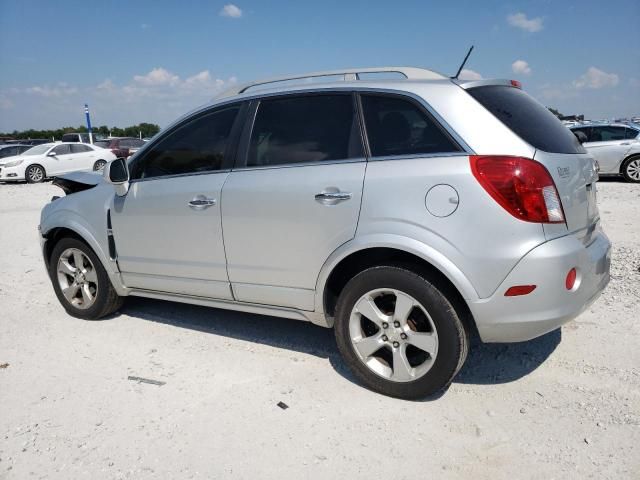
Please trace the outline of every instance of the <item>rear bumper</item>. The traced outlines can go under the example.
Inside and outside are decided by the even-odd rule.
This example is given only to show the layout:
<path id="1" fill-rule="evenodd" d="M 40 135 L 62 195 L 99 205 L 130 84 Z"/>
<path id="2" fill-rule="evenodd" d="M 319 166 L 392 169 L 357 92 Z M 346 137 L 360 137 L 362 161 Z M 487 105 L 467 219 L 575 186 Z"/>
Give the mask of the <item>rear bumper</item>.
<path id="1" fill-rule="evenodd" d="M 606 287 L 610 278 L 610 257 L 611 243 L 598 224 L 592 232 L 581 239 L 570 235 L 547 242 L 529 252 L 514 268 L 492 296 L 470 304 L 481 339 L 485 342 L 516 342 L 529 340 L 553 330 L 577 316 L 592 304 Z M 509 287 L 517 285 L 536 285 L 536 289 L 528 295 L 509 297 L 503 295 Z M 570 291 L 566 289 L 565 282 L 566 276 L 571 268 L 577 268 L 577 278 L 574 288 Z"/>

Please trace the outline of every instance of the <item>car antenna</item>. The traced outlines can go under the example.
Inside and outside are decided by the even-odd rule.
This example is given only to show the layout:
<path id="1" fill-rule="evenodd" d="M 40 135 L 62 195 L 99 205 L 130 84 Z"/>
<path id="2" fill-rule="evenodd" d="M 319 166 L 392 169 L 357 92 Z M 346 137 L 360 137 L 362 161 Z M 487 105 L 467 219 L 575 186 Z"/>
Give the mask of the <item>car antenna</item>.
<path id="1" fill-rule="evenodd" d="M 469 57 L 471 53 L 474 48 L 474 46 L 472 45 L 466 55 L 455 76 L 451 77 L 453 79 L 458 79 L 459 76 Z"/>

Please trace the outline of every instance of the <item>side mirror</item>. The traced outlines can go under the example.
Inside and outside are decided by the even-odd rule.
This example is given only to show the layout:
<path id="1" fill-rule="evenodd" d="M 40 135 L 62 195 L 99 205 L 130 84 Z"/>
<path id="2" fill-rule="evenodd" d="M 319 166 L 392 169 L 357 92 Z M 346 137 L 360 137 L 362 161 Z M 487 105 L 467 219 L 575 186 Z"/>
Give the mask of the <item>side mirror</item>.
<path id="1" fill-rule="evenodd" d="M 56 155 L 57 154 L 53 151 L 49 151 L 51 152 L 47 153 L 47 156 L 50 157 L 55 157 Z"/>
<path id="2" fill-rule="evenodd" d="M 581 144 L 582 144 L 588 141 L 588 139 L 585 133 L 581 131 L 575 131 L 571 133 L 573 133 Z"/>
<path id="3" fill-rule="evenodd" d="M 118 196 L 123 196 L 127 194 L 129 186 L 129 171 L 125 159 L 121 158 L 118 158 L 106 164 L 103 171 L 103 176 L 106 182 L 113 185 Z"/>

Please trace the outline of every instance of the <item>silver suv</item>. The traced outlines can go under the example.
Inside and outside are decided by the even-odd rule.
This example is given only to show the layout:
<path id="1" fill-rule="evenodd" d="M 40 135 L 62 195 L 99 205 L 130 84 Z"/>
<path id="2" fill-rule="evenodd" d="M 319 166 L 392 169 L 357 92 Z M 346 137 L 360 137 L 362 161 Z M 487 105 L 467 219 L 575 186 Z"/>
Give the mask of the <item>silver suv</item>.
<path id="1" fill-rule="evenodd" d="M 127 161 L 116 160 L 106 166 L 103 178 L 93 174 L 74 174 L 55 180 L 68 195 L 44 206 L 40 228 L 44 257 L 57 297 L 70 315 L 93 320 L 119 310 L 124 297 L 132 295 L 305 320 L 334 329 L 339 350 L 358 379 L 369 388 L 393 396 L 418 399 L 447 387 L 466 360 L 470 334 L 478 333 L 483 342 L 517 342 L 539 337 L 578 315 L 597 298 L 609 281 L 610 243 L 600 227 L 596 198 L 594 162 L 571 132 L 546 109 L 521 90 L 517 82 L 497 80 L 461 82 L 424 69 L 385 68 L 329 72 L 241 85 L 169 126 Z M 339 80 L 321 83 L 306 80 L 340 75 Z"/>

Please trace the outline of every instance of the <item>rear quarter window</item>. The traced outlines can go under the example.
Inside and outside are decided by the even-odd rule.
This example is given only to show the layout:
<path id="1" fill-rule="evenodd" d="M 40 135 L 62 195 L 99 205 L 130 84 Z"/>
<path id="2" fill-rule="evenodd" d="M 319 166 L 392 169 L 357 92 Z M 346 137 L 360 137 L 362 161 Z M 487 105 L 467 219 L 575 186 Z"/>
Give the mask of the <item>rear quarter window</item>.
<path id="1" fill-rule="evenodd" d="M 492 85 L 472 88 L 466 91 L 517 135 L 536 149 L 552 153 L 572 154 L 585 153 L 584 149 L 572 132 L 567 128 L 546 108 L 520 89 L 508 86 L 498 85 Z"/>

